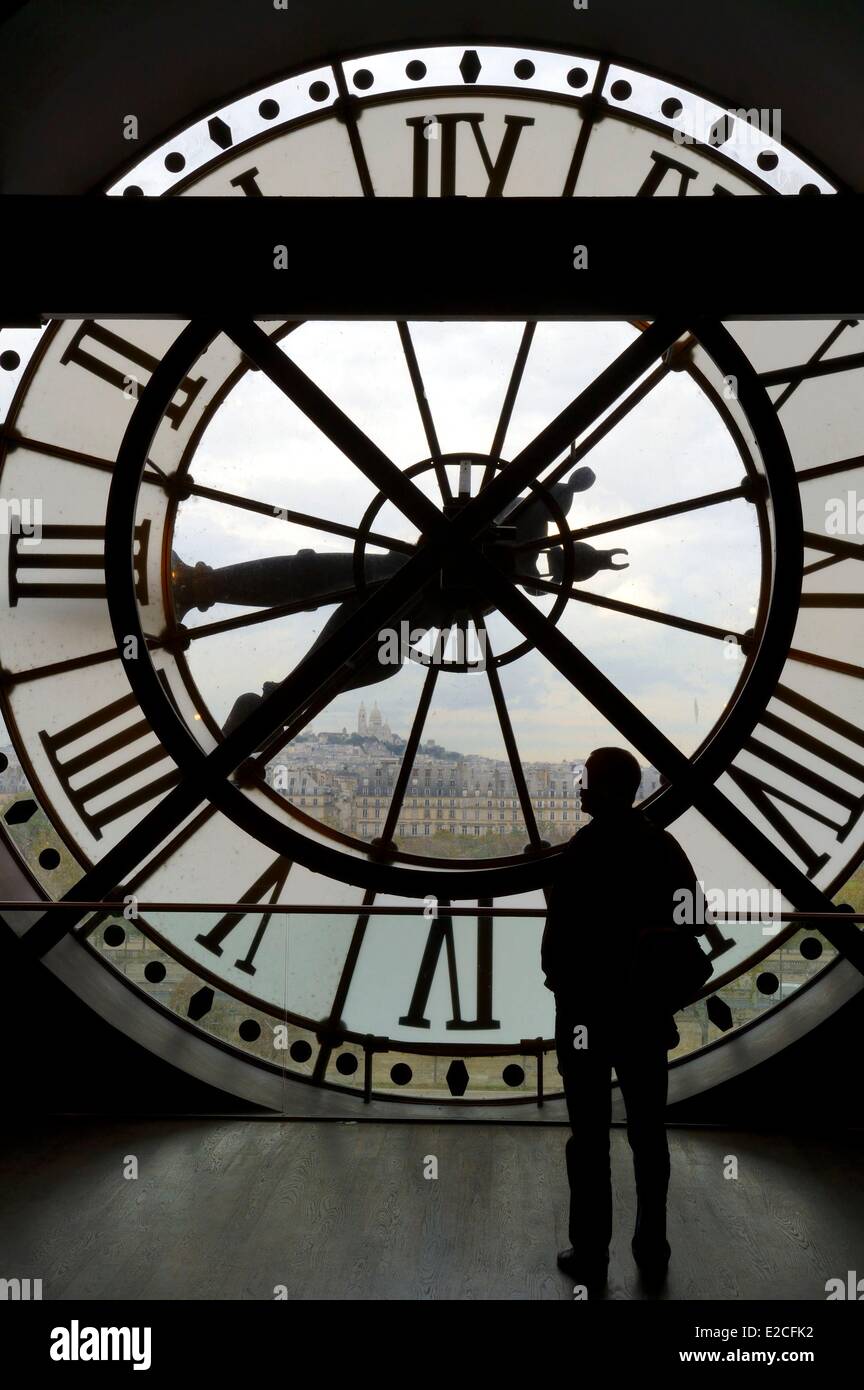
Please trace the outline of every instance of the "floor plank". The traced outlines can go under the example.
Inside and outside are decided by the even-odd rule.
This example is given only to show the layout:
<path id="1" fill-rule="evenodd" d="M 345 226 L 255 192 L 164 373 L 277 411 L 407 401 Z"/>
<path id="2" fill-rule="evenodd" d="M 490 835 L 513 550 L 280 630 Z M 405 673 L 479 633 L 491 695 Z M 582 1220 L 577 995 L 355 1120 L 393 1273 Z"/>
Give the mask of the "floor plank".
<path id="1" fill-rule="evenodd" d="M 228 1118 L 147 1120 L 66 1119 L 32 1123 L 5 1135 L 0 1166 L 0 1275 L 42 1279 L 45 1299 L 271 1299 L 282 1284 L 292 1300 L 535 1300 L 572 1298 L 572 1286 L 555 1268 L 555 1252 L 566 1244 L 565 1128 L 554 1126 L 270 1121 Z M 670 1228 L 673 1259 L 663 1299 L 825 1300 L 825 1281 L 860 1266 L 864 1244 L 864 1135 L 808 1139 L 673 1127 L 669 1132 L 674 1165 Z M 612 1134 L 616 1211 L 608 1299 L 629 1300 L 646 1297 L 628 1250 L 635 1203 L 625 1133 L 616 1127 Z M 131 1155 L 138 1159 L 138 1179 L 124 1178 L 124 1164 Z M 431 1157 L 437 1158 L 438 1179 L 423 1177 Z M 737 1158 L 738 1179 L 723 1176 Z"/>

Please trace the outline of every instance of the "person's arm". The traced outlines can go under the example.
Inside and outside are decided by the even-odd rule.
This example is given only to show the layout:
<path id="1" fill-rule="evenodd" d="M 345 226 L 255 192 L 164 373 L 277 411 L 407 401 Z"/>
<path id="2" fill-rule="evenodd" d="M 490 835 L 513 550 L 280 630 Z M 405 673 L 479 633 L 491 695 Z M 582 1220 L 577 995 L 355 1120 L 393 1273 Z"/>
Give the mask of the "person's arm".
<path id="1" fill-rule="evenodd" d="M 669 882 L 669 894 L 676 905 L 671 911 L 669 929 L 659 931 L 660 937 L 677 936 L 679 944 L 667 958 L 668 982 L 667 999 L 674 1013 L 686 1005 L 711 972 L 710 962 L 698 943 L 698 937 L 704 929 L 704 923 L 711 920 L 707 913 L 703 889 L 684 850 L 672 836 L 667 834 Z M 687 913 L 681 913 L 681 906 L 686 903 Z"/>
<path id="2" fill-rule="evenodd" d="M 541 969 L 543 973 L 545 987 L 551 991 L 555 990 L 552 982 L 554 975 L 554 951 L 556 906 L 558 894 L 554 886 L 547 891 L 547 910 L 546 919 L 541 941 Z"/>
<path id="3" fill-rule="evenodd" d="M 648 987 L 651 997 L 651 1007 L 667 1017 L 667 1050 L 677 1046 L 678 1037 L 672 1017 L 686 1002 L 699 974 L 698 956 L 691 958 L 692 947 L 696 945 L 703 896 L 701 887 L 689 859 L 674 837 L 665 832 L 656 846 L 653 869 L 656 875 L 651 923 L 642 927 L 637 936 L 636 970 L 642 987 Z M 691 938 L 692 945 L 683 941 L 687 936 Z"/>
<path id="4" fill-rule="evenodd" d="M 563 983 L 561 971 L 562 953 L 562 934 L 572 931 L 574 889 L 578 879 L 577 861 L 580 850 L 580 834 L 578 830 L 563 848 L 561 858 L 546 890 L 547 914 L 541 942 L 541 967 L 546 988 L 553 992 Z M 564 950 L 565 961 L 568 953 Z"/>
<path id="5" fill-rule="evenodd" d="M 670 918 L 670 925 L 685 931 L 695 932 L 697 925 L 706 920 L 706 909 L 703 890 L 688 857 L 678 842 L 670 835 L 668 841 L 670 852 L 670 879 L 673 904 L 682 902 L 682 889 L 687 895 L 685 900 L 689 909 L 686 921 L 677 920 L 674 916 Z"/>
<path id="6" fill-rule="evenodd" d="M 648 895 L 651 908 L 637 932 L 639 939 L 659 933 L 664 936 L 677 931 L 693 931 L 695 923 L 700 921 L 700 909 L 703 899 L 702 890 L 689 859 L 677 841 L 667 832 L 662 832 L 653 846 L 650 859 L 645 866 L 650 891 Z"/>

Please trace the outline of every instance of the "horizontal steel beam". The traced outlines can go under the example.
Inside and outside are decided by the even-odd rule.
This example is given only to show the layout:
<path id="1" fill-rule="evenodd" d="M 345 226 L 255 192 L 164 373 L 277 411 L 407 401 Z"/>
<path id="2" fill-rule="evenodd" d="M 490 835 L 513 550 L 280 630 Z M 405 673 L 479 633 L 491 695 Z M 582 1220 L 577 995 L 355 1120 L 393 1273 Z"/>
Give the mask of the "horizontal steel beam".
<path id="1" fill-rule="evenodd" d="M 674 313 L 742 318 L 836 318 L 864 316 L 864 281 L 860 269 L 864 232 L 864 195 L 610 199 L 416 199 L 148 198 L 3 196 L 0 200 L 4 257 L 0 325 L 24 325 L 48 317 L 217 317 L 244 314 L 267 318 L 653 318 Z"/>
<path id="2" fill-rule="evenodd" d="M 67 900 L 52 901 L 30 900 L 0 901 L 0 912 L 31 911 L 38 907 L 39 911 L 104 911 L 116 915 L 127 901 L 134 902 L 135 915 L 153 911 L 193 913 L 240 913 L 244 915 L 268 915 L 276 913 L 305 915 L 384 916 L 427 916 L 430 906 L 424 901 L 411 904 L 344 904 L 248 902 L 170 902 L 137 900 L 131 894 L 126 898 L 87 901 Z M 849 912 L 838 906 L 837 912 L 776 912 L 711 913 L 711 921 L 738 924 L 765 922 L 800 922 L 805 923 L 834 922 L 841 911 L 843 923 L 864 923 L 864 913 Z M 440 904 L 437 913 L 442 917 L 488 917 L 541 918 L 547 915 L 547 907 L 510 907 L 491 905 L 454 906 Z"/>

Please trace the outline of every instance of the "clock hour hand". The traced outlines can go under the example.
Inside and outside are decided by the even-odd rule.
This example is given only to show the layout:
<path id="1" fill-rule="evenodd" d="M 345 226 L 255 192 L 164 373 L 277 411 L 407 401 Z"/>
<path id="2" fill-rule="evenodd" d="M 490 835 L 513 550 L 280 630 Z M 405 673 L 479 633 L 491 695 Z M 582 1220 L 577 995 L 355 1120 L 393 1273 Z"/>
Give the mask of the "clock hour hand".
<path id="1" fill-rule="evenodd" d="M 305 548 L 294 555 L 258 559 L 217 568 L 204 564 L 188 565 L 173 552 L 171 573 L 175 611 L 180 621 L 192 608 L 204 612 L 216 603 L 264 608 L 295 600 L 307 599 L 310 612 L 333 601 L 333 593 L 354 587 L 355 579 L 353 555 L 349 553 L 320 553 Z M 407 557 L 404 553 L 389 552 L 384 554 L 367 554 L 364 558 L 364 574 L 368 581 L 387 579 L 405 564 Z"/>

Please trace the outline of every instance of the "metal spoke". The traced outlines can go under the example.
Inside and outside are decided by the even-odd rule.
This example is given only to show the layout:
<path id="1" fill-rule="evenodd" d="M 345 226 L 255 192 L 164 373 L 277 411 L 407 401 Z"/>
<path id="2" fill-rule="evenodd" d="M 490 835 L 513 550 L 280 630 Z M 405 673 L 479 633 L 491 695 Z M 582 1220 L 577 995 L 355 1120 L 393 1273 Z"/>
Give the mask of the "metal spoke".
<path id="1" fill-rule="evenodd" d="M 194 483 L 189 494 L 261 515 L 282 520 L 320 531 L 356 540 L 361 533 L 359 527 L 328 520 L 314 515 L 276 506 Z M 364 533 L 364 538 L 370 543 L 392 550 L 411 554 L 417 548 L 413 543 L 377 532 Z"/>
<path id="2" fill-rule="evenodd" d="M 308 597 L 271 606 L 265 609 L 203 624 L 186 630 L 190 639 L 194 640 L 244 628 L 310 610 L 310 601 Z M 356 597 L 356 589 L 352 587 L 318 595 L 318 606 L 323 607 L 340 604 L 346 600 Z M 366 588 L 371 591 L 381 587 L 385 580 L 368 581 Z"/>
<path id="3" fill-rule="evenodd" d="M 857 679 L 864 679 L 864 667 L 801 650 L 792 648 L 788 653 L 789 660 L 793 660 L 822 669 L 830 670 Z"/>
<path id="4" fill-rule="evenodd" d="M 189 496 L 195 496 L 271 518 L 275 517 L 302 526 L 355 540 L 361 532 L 358 527 L 332 521 L 310 514 L 243 497 L 223 490 L 193 482 L 189 489 Z M 11 431 L 0 431 L 0 442 L 5 442 L 69 461 L 106 473 L 113 473 L 116 462 L 19 435 Z M 392 550 L 409 553 L 417 549 L 413 543 L 377 532 L 368 532 L 365 537 L 368 542 Z M 144 472 L 142 480 L 163 489 L 167 488 L 172 479 L 151 465 Z"/>
<path id="5" fill-rule="evenodd" d="M 835 325 L 831 331 L 807 361 L 811 364 L 819 361 L 847 327 L 854 326 L 855 320 L 845 320 Z M 793 381 L 788 386 L 777 398 L 774 402 L 775 410 L 779 411 L 796 389 L 801 382 Z"/>
<path id="6" fill-rule="evenodd" d="M 101 651 L 42 665 L 21 671 L 5 672 L 0 677 L 0 687 L 9 689 L 13 686 L 51 677 L 117 660 L 118 656 L 116 648 L 109 648 Z M 162 647 L 162 640 L 145 635 L 145 641 L 148 649 L 154 650 Z"/>
<path id="7" fill-rule="evenodd" d="M 655 725 L 556 628 L 549 627 L 543 616 L 515 586 L 481 556 L 473 560 L 487 592 L 501 612 L 538 648 L 575 688 L 667 777 L 692 785 L 694 774 L 688 759 L 657 729 Z"/>
<path id="8" fill-rule="evenodd" d="M 620 354 L 512 460 L 476 498 L 471 506 L 471 522 L 488 522 L 498 518 L 511 521 L 536 500 L 533 496 L 524 498 L 505 516 L 506 510 L 555 458 L 612 406 L 613 410 L 578 448 L 541 481 L 544 488 L 556 481 L 651 390 L 670 368 L 663 362 L 628 396 L 626 392 L 682 335 L 686 327 L 682 320 L 657 320 Z M 467 510 L 454 523 L 455 528 L 465 521 Z"/>
<path id="9" fill-rule="evenodd" d="M 566 591 L 569 598 L 588 604 L 650 621 L 657 622 L 696 634 L 724 640 L 734 637 L 741 646 L 744 634 L 733 632 L 724 628 L 618 600 L 573 586 Z M 528 583 L 552 593 L 558 594 L 564 591 L 562 586 L 554 581 L 520 575 L 516 574 L 513 578 L 518 582 Z"/>
<path id="10" fill-rule="evenodd" d="M 525 324 L 498 421 L 490 452 L 490 461 L 485 468 L 480 485 L 481 490 L 490 482 L 496 471 L 495 464 L 500 459 L 516 398 L 521 385 L 529 353 L 537 327 L 536 321 L 530 321 Z"/>
<path id="11" fill-rule="evenodd" d="M 807 593 L 801 595 L 801 608 L 828 609 L 839 609 L 864 608 L 864 593 L 826 592 L 828 593 Z"/>
<path id="12" fill-rule="evenodd" d="M 296 405 L 338 449 L 346 455 L 383 495 L 389 498 L 428 538 L 437 533 L 446 544 L 447 525 L 439 510 L 331 399 L 253 322 L 226 324 L 224 331 Z"/>
<path id="13" fill-rule="evenodd" d="M 813 466 L 796 471 L 795 477 L 797 482 L 807 481 L 826 476 L 831 476 L 845 472 L 851 472 L 864 467 L 864 455 L 850 457 L 851 458 Z"/>
<path id="14" fill-rule="evenodd" d="M 810 574 L 838 563 L 845 559 L 864 560 L 864 543 L 851 541 L 838 537 L 834 537 L 805 531 L 803 537 L 805 547 L 829 552 L 826 558 L 804 566 L 803 574 Z"/>
<path id="15" fill-rule="evenodd" d="M 602 59 L 599 63 L 591 92 L 584 97 L 581 109 L 582 121 L 574 152 L 562 192 L 562 196 L 568 198 L 573 197 L 584 160 L 589 140 L 597 120 L 602 114 L 602 92 L 609 70 L 609 59 Z"/>
<path id="16" fill-rule="evenodd" d="M 619 403 L 578 446 L 570 448 L 570 452 L 541 482 L 543 487 L 551 487 L 579 462 L 666 377 L 670 368 L 666 362 L 662 362 L 648 377 Z M 503 520 L 513 523 L 533 500 L 530 496 L 520 500 Z M 570 439 L 562 441 L 561 448 L 572 445 L 577 435 L 587 426 L 583 425 L 574 431 Z"/>
<path id="17" fill-rule="evenodd" d="M 537 827 L 535 815 L 509 713 L 492 651 L 487 627 L 481 613 L 477 611 L 472 615 L 478 634 L 482 633 L 485 644 L 485 661 L 486 673 L 508 757 L 530 844 L 537 850 L 543 844 Z"/>
<path id="18" fill-rule="evenodd" d="M 349 91 L 342 63 L 336 60 L 333 65 L 333 71 L 336 83 L 339 101 L 340 119 L 344 122 L 348 136 L 356 169 L 364 197 L 371 198 L 375 196 L 374 188 L 359 130 L 358 122 L 354 107 L 355 99 Z"/>
<path id="19" fill-rule="evenodd" d="M 389 846 L 393 840 L 408 783 L 414 764 L 436 684 L 439 668 L 435 659 L 444 648 L 450 629 L 440 631 L 438 642 L 438 652 L 433 653 L 433 660 L 428 669 L 403 756 L 384 826 L 382 837 L 385 846 Z"/>
<path id="20" fill-rule="evenodd" d="M 750 492 L 749 485 L 742 484 L 737 487 L 702 495 L 697 497 L 574 529 L 567 531 L 571 540 L 581 540 L 635 526 L 748 497 Z M 511 549 L 515 552 L 532 552 L 553 549 L 562 544 L 562 537 L 549 536 L 541 539 L 531 539 L 514 544 Z"/>
<path id="21" fill-rule="evenodd" d="M 797 385 L 806 380 L 864 367 L 864 351 L 828 359 L 812 360 L 806 363 L 759 373 L 759 378 L 765 387 L 786 383 Z"/>
<path id="22" fill-rule="evenodd" d="M 835 556 L 830 556 L 804 566 L 801 574 L 806 575 L 816 573 L 837 563 L 841 557 Z"/>
<path id="23" fill-rule="evenodd" d="M 399 320 L 397 326 L 408 370 L 425 433 L 428 447 L 441 494 L 442 502 L 448 503 L 453 500 L 452 493 L 446 468 L 441 458 L 441 452 L 432 414 L 415 350 L 408 325 L 405 321 Z"/>
<path id="24" fill-rule="evenodd" d="M 34 438 L 22 435 L 13 429 L 0 427 L 0 444 L 7 444 L 13 448 L 23 448 L 63 460 L 73 462 L 100 472 L 112 474 L 116 465 L 115 461 Z M 149 460 L 142 475 L 142 481 L 161 487 L 166 485 L 166 474 Z"/>

